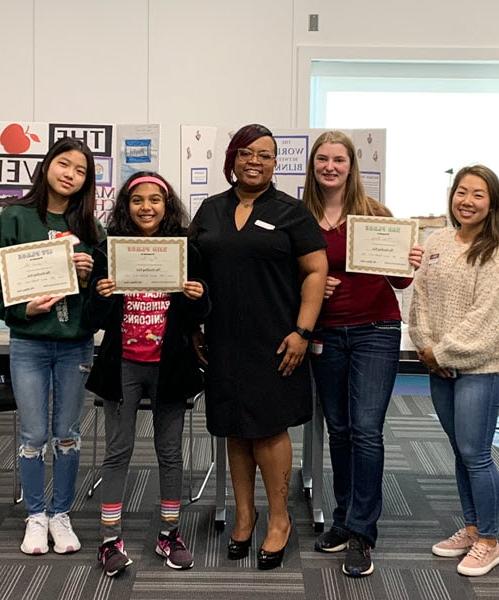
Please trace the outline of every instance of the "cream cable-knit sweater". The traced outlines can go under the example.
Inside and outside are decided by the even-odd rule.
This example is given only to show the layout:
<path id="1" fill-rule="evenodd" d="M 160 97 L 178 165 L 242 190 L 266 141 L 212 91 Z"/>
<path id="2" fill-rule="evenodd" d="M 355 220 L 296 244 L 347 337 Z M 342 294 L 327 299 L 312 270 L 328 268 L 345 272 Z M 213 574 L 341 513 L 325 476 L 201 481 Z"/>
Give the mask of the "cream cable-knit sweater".
<path id="1" fill-rule="evenodd" d="M 432 234 L 426 242 L 422 264 L 415 277 L 409 321 L 409 334 L 418 350 L 431 345 L 438 364 L 442 367 L 452 367 L 464 373 L 482 373 L 499 372 L 499 258 L 497 254 L 481 267 L 478 260 L 474 266 L 467 263 L 465 253 L 468 246 L 455 240 L 455 229 L 444 229 Z"/>

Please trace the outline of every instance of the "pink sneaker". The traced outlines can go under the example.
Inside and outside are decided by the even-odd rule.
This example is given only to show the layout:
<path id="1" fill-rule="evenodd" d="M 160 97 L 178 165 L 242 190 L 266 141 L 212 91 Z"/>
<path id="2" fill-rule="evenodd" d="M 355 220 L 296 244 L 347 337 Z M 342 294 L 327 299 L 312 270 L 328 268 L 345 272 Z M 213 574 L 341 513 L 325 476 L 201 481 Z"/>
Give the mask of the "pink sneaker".
<path id="1" fill-rule="evenodd" d="M 176 569 L 191 569 L 194 563 L 193 557 L 176 529 L 168 535 L 159 534 L 157 540 L 155 552 L 166 560 L 166 564 L 171 568 Z"/>
<path id="2" fill-rule="evenodd" d="M 473 544 L 471 549 L 458 565 L 457 568 L 458 573 L 468 576 L 480 576 L 486 574 L 499 564 L 499 544 L 492 546 L 478 541 Z"/>
<path id="3" fill-rule="evenodd" d="M 443 557 L 457 557 L 468 553 L 476 541 L 478 541 L 478 535 L 471 535 L 467 532 L 466 528 L 462 528 L 447 539 L 433 545 L 432 550 L 433 554 Z"/>

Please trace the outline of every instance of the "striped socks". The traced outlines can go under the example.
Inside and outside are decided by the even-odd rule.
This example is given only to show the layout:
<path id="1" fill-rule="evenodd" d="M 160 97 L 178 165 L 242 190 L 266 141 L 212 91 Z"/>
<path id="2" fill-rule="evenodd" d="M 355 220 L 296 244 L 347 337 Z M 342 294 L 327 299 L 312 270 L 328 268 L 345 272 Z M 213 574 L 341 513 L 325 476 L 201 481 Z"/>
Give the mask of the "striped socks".
<path id="1" fill-rule="evenodd" d="M 162 526 L 162 532 L 167 534 L 178 527 L 181 502 L 180 500 L 161 500 L 160 505 L 160 509 Z M 110 528 L 120 525 L 122 508 L 123 504 L 120 502 L 118 503 L 105 503 L 101 504 L 101 523 L 103 527 Z"/>
<path id="2" fill-rule="evenodd" d="M 117 503 L 101 504 L 101 524 L 105 527 L 113 527 L 119 524 L 121 520 L 122 504 L 121 502 Z"/>
<path id="3" fill-rule="evenodd" d="M 165 527 L 166 531 L 162 531 L 162 533 L 167 533 L 178 527 L 181 500 L 161 500 L 160 504 L 161 518 L 162 525 Z"/>

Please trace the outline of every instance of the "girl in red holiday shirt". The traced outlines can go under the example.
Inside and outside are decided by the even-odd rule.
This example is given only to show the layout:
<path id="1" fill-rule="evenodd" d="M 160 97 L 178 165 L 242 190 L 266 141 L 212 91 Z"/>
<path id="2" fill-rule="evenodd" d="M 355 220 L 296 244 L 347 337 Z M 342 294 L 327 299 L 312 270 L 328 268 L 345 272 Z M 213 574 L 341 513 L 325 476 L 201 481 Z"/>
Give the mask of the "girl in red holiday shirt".
<path id="1" fill-rule="evenodd" d="M 103 540 L 98 557 L 107 575 L 114 576 L 133 562 L 128 558 L 121 535 L 121 515 L 125 483 L 134 444 L 136 415 L 141 398 L 149 397 L 152 403 L 155 448 L 159 464 L 161 523 L 155 552 L 166 559 L 167 565 L 178 570 L 193 567 L 193 558 L 178 532 L 183 470 L 181 445 L 186 399 L 199 390 L 199 371 L 191 359 L 190 334 L 207 314 L 209 303 L 203 284 L 196 280 L 183 283 L 183 293 L 167 293 L 159 292 L 124 294 L 112 294 L 117 287 L 107 273 L 107 245 L 103 244 L 97 251 L 91 281 L 91 293 L 88 312 L 94 326 L 106 329 L 98 357 L 86 386 L 104 399 L 106 449 L 102 472 L 101 532 Z M 185 236 L 186 217 L 181 202 L 168 182 L 157 173 L 139 172 L 130 177 L 119 192 L 108 230 L 110 236 Z M 189 248 L 189 266 L 195 268 L 196 258 L 195 249 Z"/>

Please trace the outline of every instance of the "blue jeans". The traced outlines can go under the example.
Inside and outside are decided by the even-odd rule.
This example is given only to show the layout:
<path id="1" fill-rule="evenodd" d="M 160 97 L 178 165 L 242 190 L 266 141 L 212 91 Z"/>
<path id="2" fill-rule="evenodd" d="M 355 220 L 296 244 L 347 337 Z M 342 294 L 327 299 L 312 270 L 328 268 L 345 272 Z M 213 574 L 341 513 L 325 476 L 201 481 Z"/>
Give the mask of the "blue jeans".
<path id="1" fill-rule="evenodd" d="M 371 547 L 375 546 L 377 535 L 377 523 L 382 507 L 382 484 L 384 461 L 383 426 L 398 367 L 401 334 L 399 321 L 381 321 L 364 325 L 331 328 L 322 332 L 323 352 L 312 360 L 317 389 L 324 413 L 327 426 L 333 474 L 333 489 L 337 505 L 333 513 L 333 526 L 365 538 Z"/>
<path id="2" fill-rule="evenodd" d="M 495 539 L 499 531 L 499 472 L 492 459 L 491 448 L 496 425 L 499 407 L 499 373 L 459 375 L 454 379 L 445 379 L 432 374 L 430 378 L 431 392 L 433 403 L 442 426 L 448 436 L 455 455 L 455 466 L 457 485 L 466 525 L 475 525 L 480 536 Z"/>
<path id="3" fill-rule="evenodd" d="M 92 361 L 93 351 L 93 339 L 73 341 L 49 341 L 12 338 L 10 342 L 10 363 L 12 383 L 19 414 L 20 434 L 19 464 L 25 504 L 28 514 L 43 512 L 46 508 L 44 493 L 44 457 L 49 437 L 49 395 L 52 386 L 52 425 L 53 469 L 53 495 L 46 512 L 50 514 L 69 512 L 74 497 L 76 477 L 78 472 L 80 451 L 80 437 L 79 424 L 84 401 L 85 385 Z"/>

